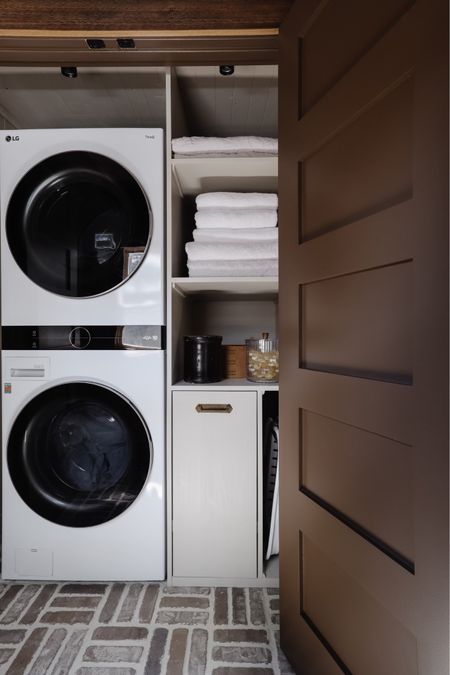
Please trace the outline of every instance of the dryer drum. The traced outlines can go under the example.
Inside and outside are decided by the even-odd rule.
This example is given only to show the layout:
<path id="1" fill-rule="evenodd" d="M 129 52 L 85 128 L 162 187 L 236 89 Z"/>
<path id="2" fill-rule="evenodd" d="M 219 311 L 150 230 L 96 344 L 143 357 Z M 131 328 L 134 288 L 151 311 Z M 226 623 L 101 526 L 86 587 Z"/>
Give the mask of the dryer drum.
<path id="1" fill-rule="evenodd" d="M 107 388 L 96 384 L 75 382 L 56 386 L 41 393 L 25 406 L 14 422 L 8 441 L 7 455 L 8 467 L 12 481 L 19 495 L 33 511 L 54 523 L 74 527 L 83 527 L 101 524 L 113 519 L 127 509 L 141 492 L 147 479 L 152 459 L 152 445 L 149 433 L 141 417 L 129 401 Z"/>
<path id="2" fill-rule="evenodd" d="M 16 262 L 28 278 L 44 289 L 60 295 L 74 297 L 90 297 L 108 292 L 124 282 L 124 251 L 137 248 L 143 252 L 147 249 L 151 240 L 152 216 L 147 199 L 137 180 L 122 166 L 110 158 L 97 153 L 81 151 L 71 151 L 53 155 L 37 164 L 22 177 L 12 195 L 6 212 L 6 231 L 9 247 Z"/>

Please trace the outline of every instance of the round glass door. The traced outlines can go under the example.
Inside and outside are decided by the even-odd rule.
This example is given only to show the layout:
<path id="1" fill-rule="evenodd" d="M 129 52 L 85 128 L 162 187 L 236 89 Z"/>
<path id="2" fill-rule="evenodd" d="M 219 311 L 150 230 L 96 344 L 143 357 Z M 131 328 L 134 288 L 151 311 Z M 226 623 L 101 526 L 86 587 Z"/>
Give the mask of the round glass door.
<path id="1" fill-rule="evenodd" d="M 152 218 L 149 204 L 138 182 L 126 169 L 112 159 L 96 153 L 73 151 L 54 155 L 37 164 L 20 180 L 10 199 L 6 215 L 6 233 L 10 249 L 15 260 L 24 273 L 34 282 L 50 292 L 69 297 L 89 297 L 105 293 L 121 284 L 137 269 L 150 243 Z M 134 265 L 128 264 L 132 255 Z"/>
<path id="2" fill-rule="evenodd" d="M 54 523 L 74 527 L 83 527 L 97 525 L 113 519 L 127 509 L 141 492 L 146 481 L 152 460 L 152 442 L 143 420 L 129 401 L 106 387 L 88 383 L 70 383 L 54 387 L 38 395 L 22 409 L 13 425 L 8 442 L 7 455 L 8 469 L 15 488 L 26 504 L 35 512 Z"/>

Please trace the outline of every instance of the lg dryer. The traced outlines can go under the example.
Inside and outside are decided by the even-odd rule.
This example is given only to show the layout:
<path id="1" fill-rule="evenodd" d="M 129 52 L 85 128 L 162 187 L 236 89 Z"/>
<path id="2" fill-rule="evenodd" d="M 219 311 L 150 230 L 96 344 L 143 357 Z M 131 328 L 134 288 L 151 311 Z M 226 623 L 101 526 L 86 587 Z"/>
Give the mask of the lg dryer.
<path id="1" fill-rule="evenodd" d="M 11 326 L 34 325 L 160 325 L 164 323 L 163 269 L 164 252 L 163 151 L 163 133 L 161 129 L 68 129 L 22 130 L 0 133 L 1 265 L 2 323 Z"/>

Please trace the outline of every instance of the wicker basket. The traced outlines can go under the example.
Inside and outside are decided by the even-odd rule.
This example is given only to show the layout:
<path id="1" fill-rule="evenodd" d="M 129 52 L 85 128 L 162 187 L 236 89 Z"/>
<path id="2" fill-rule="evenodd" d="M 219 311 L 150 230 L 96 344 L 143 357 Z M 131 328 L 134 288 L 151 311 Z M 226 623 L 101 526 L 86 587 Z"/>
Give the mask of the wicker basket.
<path id="1" fill-rule="evenodd" d="M 228 379 L 244 379 L 246 376 L 246 349 L 245 345 L 222 345 L 223 355 L 224 377 Z"/>

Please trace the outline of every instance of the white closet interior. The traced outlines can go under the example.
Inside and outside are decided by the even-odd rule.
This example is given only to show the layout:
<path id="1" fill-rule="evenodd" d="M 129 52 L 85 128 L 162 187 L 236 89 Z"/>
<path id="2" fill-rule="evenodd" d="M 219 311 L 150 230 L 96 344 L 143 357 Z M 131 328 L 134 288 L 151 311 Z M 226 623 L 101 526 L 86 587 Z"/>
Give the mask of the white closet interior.
<path id="1" fill-rule="evenodd" d="M 183 382 L 183 336 L 191 334 L 222 334 L 224 344 L 243 344 L 246 338 L 260 335 L 262 331 L 277 335 L 277 277 L 241 278 L 188 277 L 184 244 L 192 239 L 195 194 L 208 191 L 277 192 L 277 157 L 172 158 L 168 170 L 169 209 L 168 252 L 169 315 L 171 342 L 171 368 L 172 395 L 167 401 L 173 412 L 169 433 L 173 433 L 173 491 L 171 503 L 173 527 L 172 538 L 172 577 L 174 583 L 277 584 L 277 562 L 264 563 L 263 538 L 263 447 L 264 402 L 267 392 L 276 390 L 278 385 L 256 385 L 245 380 L 227 380 L 211 385 L 194 385 Z M 168 130 L 168 157 L 170 136 L 226 136 L 243 135 L 277 137 L 277 68 L 273 66 L 238 66 L 232 76 L 221 76 L 217 66 L 175 68 L 170 75 L 170 109 L 172 117 Z M 232 406 L 235 417 L 217 414 L 214 421 L 200 419 L 194 408 L 199 402 Z M 227 480 L 228 489 L 224 492 L 217 481 L 217 471 Z M 186 475 L 200 498 L 187 494 L 188 482 Z M 222 450 L 218 458 L 213 455 L 218 444 Z M 210 437 L 216 427 L 215 439 Z"/>
<path id="2" fill-rule="evenodd" d="M 277 307 L 278 279 L 272 277 L 250 278 L 188 278 L 184 246 L 192 237 L 195 194 L 211 191 L 277 191 L 277 157 L 172 159 L 171 138 L 188 135 L 215 136 L 253 135 L 274 137 L 278 136 L 277 101 L 277 66 L 236 66 L 233 76 L 220 76 L 218 65 L 171 68 L 139 67 L 125 68 L 78 68 L 78 77 L 74 79 L 63 78 L 59 68 L 0 68 L 0 126 L 4 128 L 39 128 L 160 127 L 166 131 L 167 242 L 167 383 L 168 443 L 167 462 L 168 484 L 168 580 L 177 583 L 259 584 L 276 585 L 277 569 L 268 572 L 263 562 L 262 511 L 262 436 L 264 395 L 277 390 L 277 385 L 259 385 L 243 380 L 228 380 L 212 385 L 189 385 L 183 382 L 183 336 L 190 334 L 221 334 L 224 344 L 243 344 L 246 338 L 259 336 L 262 331 L 277 335 Z M 256 499 L 252 536 L 255 542 L 256 555 L 250 576 L 240 577 L 212 573 L 182 574 L 183 565 L 174 564 L 172 553 L 172 507 L 178 496 L 172 493 L 172 431 L 178 420 L 172 418 L 172 394 L 186 391 L 191 397 L 196 391 L 203 395 L 221 392 L 254 392 L 256 415 L 245 423 L 254 425 L 256 443 L 253 481 Z M 224 501 L 224 510 L 234 500 L 231 493 Z M 239 549 L 232 553 L 239 558 Z"/>

